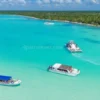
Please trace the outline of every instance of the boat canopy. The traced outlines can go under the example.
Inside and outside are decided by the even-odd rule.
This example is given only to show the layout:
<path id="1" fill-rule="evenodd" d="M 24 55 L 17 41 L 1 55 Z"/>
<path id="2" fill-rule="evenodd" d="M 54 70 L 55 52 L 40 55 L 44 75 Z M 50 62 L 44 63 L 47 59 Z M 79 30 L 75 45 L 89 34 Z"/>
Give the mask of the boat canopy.
<path id="1" fill-rule="evenodd" d="M 63 70 L 72 70 L 72 67 L 70 66 L 65 65 L 61 65 L 58 69 Z"/>
<path id="2" fill-rule="evenodd" d="M 59 64 L 60 63 L 57 63 L 53 65 L 54 68 L 64 70 L 71 70 L 73 68 L 71 66 Z"/>
<path id="3" fill-rule="evenodd" d="M 62 65 L 59 63 L 57 63 L 52 66 L 53 67 L 57 69 Z"/>
<path id="4" fill-rule="evenodd" d="M 13 77 L 9 76 L 6 76 L 0 75 L 0 80 L 5 81 L 7 81 L 11 79 Z"/>

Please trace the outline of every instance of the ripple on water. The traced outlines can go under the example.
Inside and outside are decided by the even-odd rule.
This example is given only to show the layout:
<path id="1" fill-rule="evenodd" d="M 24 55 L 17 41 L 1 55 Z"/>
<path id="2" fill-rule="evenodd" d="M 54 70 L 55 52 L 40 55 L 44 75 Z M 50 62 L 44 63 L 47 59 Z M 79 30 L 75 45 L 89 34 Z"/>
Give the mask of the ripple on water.
<path id="1" fill-rule="evenodd" d="M 91 43 L 100 44 L 100 41 L 98 40 L 96 40 L 88 38 L 83 38 L 84 40 Z"/>

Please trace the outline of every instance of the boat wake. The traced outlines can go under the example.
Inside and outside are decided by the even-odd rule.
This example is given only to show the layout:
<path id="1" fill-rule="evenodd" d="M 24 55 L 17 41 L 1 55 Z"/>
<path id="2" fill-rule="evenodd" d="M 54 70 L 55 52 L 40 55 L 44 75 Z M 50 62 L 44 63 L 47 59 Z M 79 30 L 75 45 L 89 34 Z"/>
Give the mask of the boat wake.
<path id="1" fill-rule="evenodd" d="M 79 59 L 87 62 L 92 64 L 97 65 L 98 65 L 99 67 L 100 63 L 97 62 L 93 60 L 88 57 L 85 56 L 81 54 L 72 54 L 73 56 Z"/>

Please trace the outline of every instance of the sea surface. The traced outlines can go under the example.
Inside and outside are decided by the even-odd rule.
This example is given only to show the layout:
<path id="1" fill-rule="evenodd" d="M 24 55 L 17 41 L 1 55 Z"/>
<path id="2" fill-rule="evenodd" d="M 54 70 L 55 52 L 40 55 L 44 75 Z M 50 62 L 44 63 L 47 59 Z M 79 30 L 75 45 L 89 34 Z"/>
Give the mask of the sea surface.
<path id="1" fill-rule="evenodd" d="M 9 75 L 16 79 L 20 79 L 23 83 L 19 86 L 12 87 L 4 86 L 0 85 L 0 100 L 100 100 L 100 28 L 83 25 L 54 21 L 54 25 L 49 25 L 43 24 L 47 21 L 46 20 L 42 20 L 30 18 L 22 16 L 8 15 L 0 15 L 0 75 Z M 73 66 L 74 67 L 80 69 L 81 73 L 78 76 L 74 77 L 68 76 L 52 73 L 47 71 L 47 68 L 54 63 L 60 63 Z M 63 47 L 70 40 L 74 40 L 79 46 L 83 51 L 83 53 L 71 53 Z"/>

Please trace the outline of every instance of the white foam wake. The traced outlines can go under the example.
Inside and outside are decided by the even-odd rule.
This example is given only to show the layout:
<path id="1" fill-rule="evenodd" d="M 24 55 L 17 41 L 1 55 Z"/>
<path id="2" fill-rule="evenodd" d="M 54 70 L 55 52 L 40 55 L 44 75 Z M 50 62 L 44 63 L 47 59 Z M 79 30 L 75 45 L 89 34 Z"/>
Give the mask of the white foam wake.
<path id="1" fill-rule="evenodd" d="M 98 65 L 99 67 L 100 63 L 97 62 L 92 59 L 81 54 L 72 54 L 74 57 L 79 58 L 79 59 L 87 62 L 92 64 L 97 65 Z"/>

